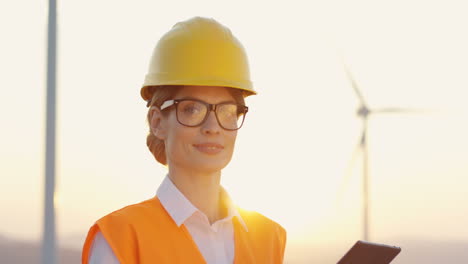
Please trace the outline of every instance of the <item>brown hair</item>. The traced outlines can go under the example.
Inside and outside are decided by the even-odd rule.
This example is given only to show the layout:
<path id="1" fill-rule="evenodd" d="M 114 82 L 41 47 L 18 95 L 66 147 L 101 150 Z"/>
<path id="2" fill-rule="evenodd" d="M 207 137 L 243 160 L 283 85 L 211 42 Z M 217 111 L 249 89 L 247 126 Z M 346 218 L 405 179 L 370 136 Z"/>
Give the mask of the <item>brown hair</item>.
<path id="1" fill-rule="evenodd" d="M 153 105 L 159 109 L 162 103 L 173 98 L 183 86 L 155 86 L 153 87 L 148 87 L 148 90 L 152 93 L 151 100 L 148 104 L 149 109 L 147 115 L 147 119 L 149 126 L 149 132 L 147 136 L 146 143 L 150 151 L 158 162 L 164 165 L 167 165 L 167 160 L 165 146 L 164 141 L 160 140 L 153 134 L 151 130 L 150 119 L 150 110 Z M 245 105 L 244 97 L 242 91 L 238 89 L 228 89 L 235 101 L 239 104 Z M 163 116 L 164 114 L 167 112 L 163 112 Z"/>
<path id="2" fill-rule="evenodd" d="M 148 88 L 153 94 L 150 101 L 148 105 L 149 109 L 147 115 L 147 119 L 149 126 L 149 132 L 147 136 L 146 143 L 150 151 L 158 162 L 164 165 L 168 165 L 167 164 L 164 141 L 161 140 L 155 136 L 151 130 L 151 126 L 150 124 L 151 120 L 150 114 L 150 110 L 152 106 L 160 107 L 164 101 L 169 100 L 174 97 L 180 88 L 181 87 L 165 86 L 158 87 L 152 87 Z"/>

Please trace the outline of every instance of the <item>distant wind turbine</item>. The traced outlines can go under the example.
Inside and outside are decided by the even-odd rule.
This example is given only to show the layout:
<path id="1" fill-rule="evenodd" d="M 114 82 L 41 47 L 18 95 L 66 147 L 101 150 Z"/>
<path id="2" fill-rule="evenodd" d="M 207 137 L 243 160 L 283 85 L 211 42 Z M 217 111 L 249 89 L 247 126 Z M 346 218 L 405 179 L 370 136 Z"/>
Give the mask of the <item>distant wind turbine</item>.
<path id="1" fill-rule="evenodd" d="M 368 134 L 367 129 L 368 123 L 368 119 L 371 114 L 380 114 L 399 113 L 422 112 L 419 110 L 404 108 L 389 108 L 371 109 L 368 105 L 349 69 L 343 61 L 344 69 L 355 93 L 359 100 L 360 105 L 357 110 L 357 115 L 362 121 L 362 133 L 357 147 L 357 151 L 361 150 L 363 159 L 363 167 L 362 190 L 363 213 L 362 217 L 363 225 L 363 239 L 367 241 L 370 239 L 370 223 L 369 219 L 370 211 L 370 206 L 369 183 L 370 179 L 368 163 L 368 151 L 367 138 Z M 354 152 L 352 161 L 354 160 L 354 156 L 358 152 Z"/>
<path id="2" fill-rule="evenodd" d="M 54 197 L 55 199 L 55 179 L 56 121 L 56 44 L 57 40 L 56 35 L 56 0 L 49 0 L 48 29 L 47 67 L 47 90 L 46 113 L 46 138 L 45 179 L 44 219 L 42 249 L 42 264 L 56 264 L 56 247 L 55 212 Z"/>

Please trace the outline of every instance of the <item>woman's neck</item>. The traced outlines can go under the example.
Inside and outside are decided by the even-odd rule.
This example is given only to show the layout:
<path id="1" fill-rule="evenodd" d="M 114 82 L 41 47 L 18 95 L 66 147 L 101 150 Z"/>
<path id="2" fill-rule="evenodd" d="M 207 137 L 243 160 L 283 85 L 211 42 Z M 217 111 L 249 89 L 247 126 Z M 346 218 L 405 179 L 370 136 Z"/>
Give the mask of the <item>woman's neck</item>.
<path id="1" fill-rule="evenodd" d="M 169 177 L 173 183 L 184 196 L 196 207 L 208 217 L 210 224 L 222 218 L 220 207 L 220 179 L 221 173 L 220 171 L 209 173 L 198 172 L 191 170 L 169 168 Z"/>

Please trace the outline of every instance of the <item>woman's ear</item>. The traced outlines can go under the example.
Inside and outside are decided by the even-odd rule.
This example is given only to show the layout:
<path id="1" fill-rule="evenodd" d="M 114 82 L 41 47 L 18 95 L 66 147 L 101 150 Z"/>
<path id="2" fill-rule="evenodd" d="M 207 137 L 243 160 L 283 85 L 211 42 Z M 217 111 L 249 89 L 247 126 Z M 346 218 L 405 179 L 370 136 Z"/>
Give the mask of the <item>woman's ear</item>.
<path id="1" fill-rule="evenodd" d="M 150 110 L 150 114 L 149 123 L 151 131 L 155 137 L 161 140 L 164 140 L 166 136 L 165 118 L 164 118 L 160 109 L 155 106 L 152 106 Z"/>

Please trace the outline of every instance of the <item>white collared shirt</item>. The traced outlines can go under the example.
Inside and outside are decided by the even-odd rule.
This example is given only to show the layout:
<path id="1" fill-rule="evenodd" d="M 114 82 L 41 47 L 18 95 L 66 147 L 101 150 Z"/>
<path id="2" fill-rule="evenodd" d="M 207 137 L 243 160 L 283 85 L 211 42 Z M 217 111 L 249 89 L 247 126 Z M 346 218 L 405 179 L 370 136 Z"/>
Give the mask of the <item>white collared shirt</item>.
<path id="1" fill-rule="evenodd" d="M 238 211 L 233 204 L 229 196 L 225 190 L 221 188 L 221 196 L 228 210 L 228 215 L 224 218 L 217 221 L 210 225 L 209 221 L 206 215 L 195 207 L 177 188 L 167 175 L 157 190 L 157 195 L 162 205 L 177 225 L 179 227 L 184 224 L 205 260 L 209 264 L 232 264 L 234 260 L 234 232 L 232 218 L 237 217 L 242 226 L 247 230 L 246 226 Z M 98 232 L 95 236 L 91 248 L 89 260 L 89 264 L 120 264 L 101 232 Z"/>

